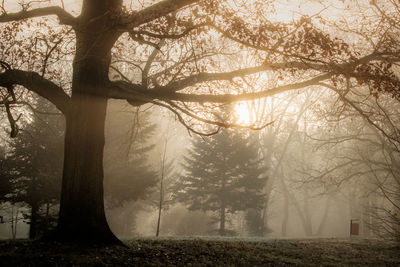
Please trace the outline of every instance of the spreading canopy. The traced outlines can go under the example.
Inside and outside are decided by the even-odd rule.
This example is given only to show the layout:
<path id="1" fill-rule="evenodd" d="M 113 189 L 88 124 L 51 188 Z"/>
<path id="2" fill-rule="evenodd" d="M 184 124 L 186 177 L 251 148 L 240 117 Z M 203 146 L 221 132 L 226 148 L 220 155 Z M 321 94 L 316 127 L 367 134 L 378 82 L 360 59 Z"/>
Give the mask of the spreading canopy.
<path id="1" fill-rule="evenodd" d="M 224 122 L 209 115 L 221 104 L 267 97 L 284 92 L 319 85 L 325 81 L 336 88 L 345 87 L 346 79 L 353 78 L 372 87 L 370 92 L 389 91 L 398 97 L 399 82 L 392 65 L 399 60 L 398 48 L 388 34 L 380 36 L 380 46 L 363 52 L 349 45 L 345 40 L 317 28 L 319 16 L 302 16 L 296 21 L 288 23 L 274 21 L 274 1 L 254 1 L 250 4 L 240 1 L 184 0 L 164 0 L 148 6 L 139 7 L 137 3 L 124 6 L 122 1 L 110 1 L 104 14 L 109 31 L 102 42 L 109 42 L 113 47 L 110 69 L 111 77 L 92 87 L 91 93 L 109 98 L 125 99 L 135 106 L 150 103 L 166 107 L 175 113 L 189 129 L 197 129 L 192 119 L 222 126 L 234 126 L 235 122 Z M 95 12 L 93 1 L 83 1 L 81 16 L 73 16 L 60 6 L 43 6 L 25 5 L 22 10 L 12 13 L 3 12 L 0 16 L 5 35 L 16 35 L 27 30 L 33 18 L 55 16 L 62 27 L 52 35 L 60 35 L 58 39 L 48 40 L 46 50 L 43 44 L 22 52 L 7 50 L 6 46 L 16 42 L 23 43 L 16 37 L 3 44 L 2 72 L 0 76 L 0 85 L 5 89 L 1 103 L 8 110 L 15 101 L 15 86 L 19 85 L 46 98 L 64 113 L 68 112 L 70 99 L 68 87 L 59 86 L 60 75 L 55 75 L 57 67 L 61 68 L 59 60 L 71 61 L 74 51 L 64 43 L 75 43 L 73 34 L 85 30 L 85 16 Z M 253 84 L 254 80 L 263 79 L 263 73 L 279 73 L 280 84 Z M 44 64 L 22 64 L 14 57 L 16 53 L 20 53 L 32 60 Z M 261 118 L 248 127 L 261 128 L 267 124 Z M 47 23 L 40 22 L 40 27 L 56 27 L 50 19 Z M 15 116 L 9 116 L 11 124 L 15 124 Z M 386 27 L 393 32 L 396 25 Z M 39 38 L 33 34 L 29 38 Z M 68 50 L 61 54 L 58 50 Z"/>

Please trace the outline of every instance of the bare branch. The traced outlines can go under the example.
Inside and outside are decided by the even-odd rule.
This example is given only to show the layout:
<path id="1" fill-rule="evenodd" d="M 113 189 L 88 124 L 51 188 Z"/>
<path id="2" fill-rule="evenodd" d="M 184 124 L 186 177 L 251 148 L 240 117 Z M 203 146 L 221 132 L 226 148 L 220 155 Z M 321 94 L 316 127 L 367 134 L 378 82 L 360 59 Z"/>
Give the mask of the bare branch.
<path id="1" fill-rule="evenodd" d="M 216 134 L 220 131 L 220 127 L 218 127 L 215 131 L 207 132 L 202 132 L 195 129 L 191 126 L 187 124 L 187 123 L 179 112 L 175 109 L 169 105 L 162 103 L 154 101 L 151 102 L 154 103 L 156 105 L 166 108 L 175 114 L 179 121 L 187 130 L 190 136 L 192 132 L 193 133 L 202 136 L 211 136 Z"/>
<path id="2" fill-rule="evenodd" d="M 209 94 L 197 94 L 179 93 L 161 90 L 146 90 L 146 88 L 137 84 L 133 84 L 121 81 L 113 81 L 107 86 L 107 90 L 101 90 L 107 93 L 107 97 L 118 99 L 124 99 L 144 102 L 140 104 L 148 103 L 151 100 L 158 99 L 164 101 L 180 101 L 184 102 L 213 103 L 229 103 L 241 101 L 253 100 L 261 98 L 268 97 L 284 92 L 303 88 L 315 85 L 333 76 L 333 73 L 327 73 L 302 82 L 285 85 L 258 92 L 238 94 L 225 94 L 221 95 Z M 94 95 L 98 90 L 93 89 Z"/>
<path id="3" fill-rule="evenodd" d="M 298 68 L 306 68 L 306 65 L 303 63 L 292 62 L 294 63 L 284 63 L 270 64 L 266 64 L 259 66 L 241 69 L 229 72 L 215 73 L 200 73 L 189 76 L 183 79 L 178 81 L 172 82 L 165 86 L 160 86 L 153 89 L 156 91 L 161 91 L 176 92 L 186 88 L 187 87 L 195 85 L 195 84 L 209 81 L 224 80 L 231 80 L 236 77 L 242 77 L 253 74 L 269 70 L 272 70 L 297 67 Z M 317 66 L 314 67 L 317 68 Z"/>
<path id="4" fill-rule="evenodd" d="M 184 7 L 194 3 L 198 2 L 198 0 L 164 0 L 144 9 L 125 18 L 121 19 L 121 23 L 124 29 L 128 31 L 133 30 L 131 29 L 140 25 L 144 24 L 178 10 Z"/>
<path id="5" fill-rule="evenodd" d="M 54 44 L 46 54 L 44 59 L 43 62 L 42 71 L 41 76 L 43 77 L 45 74 L 48 62 L 49 59 L 51 55 L 55 50 L 60 43 L 61 43 L 63 39 L 62 38 L 58 40 L 59 41 L 54 42 Z"/>
<path id="6" fill-rule="evenodd" d="M 328 73 L 310 79 L 306 81 L 280 86 L 270 89 L 258 92 L 238 94 L 224 94 L 220 95 L 210 94 L 201 94 L 179 93 L 161 90 L 148 90 L 143 86 L 122 81 L 113 81 L 109 83 L 106 90 L 100 90 L 103 92 L 107 92 L 105 96 L 110 98 L 132 100 L 139 105 L 141 105 L 155 99 L 166 101 L 179 101 L 186 102 L 209 103 L 231 103 L 241 101 L 245 101 L 268 97 L 284 92 L 303 88 L 315 85 L 333 76 L 333 73 Z M 100 92 L 94 88 L 93 90 L 93 94 Z"/>
<path id="7" fill-rule="evenodd" d="M 172 101 L 205 103 L 229 103 L 241 101 L 245 101 L 268 97 L 281 93 L 317 85 L 321 87 L 323 81 L 327 80 L 337 75 L 343 75 L 352 71 L 357 65 L 385 59 L 385 54 L 374 53 L 349 63 L 325 66 L 324 64 L 297 62 L 291 62 L 275 63 L 271 64 L 265 63 L 259 66 L 241 69 L 229 72 L 221 73 L 200 73 L 189 76 L 178 81 L 172 82 L 164 86 L 157 86 L 151 89 L 146 86 L 122 81 L 113 81 L 105 85 L 105 90 L 98 91 L 93 87 L 92 94 L 102 94 L 106 97 L 118 99 L 126 99 L 133 105 L 141 105 L 157 99 L 165 102 Z M 318 70 L 321 74 L 303 81 L 280 86 L 257 92 L 237 94 L 205 94 L 179 93 L 179 91 L 197 84 L 210 81 L 223 80 L 231 80 L 236 77 L 241 77 L 269 70 L 285 70 L 290 68 L 304 70 Z"/>
<path id="8" fill-rule="evenodd" d="M 348 104 L 361 115 L 361 117 L 365 120 L 378 131 L 388 139 L 390 143 L 395 146 L 398 151 L 399 149 L 399 142 L 391 136 L 379 125 L 375 122 L 358 106 L 355 103 L 344 96 L 341 93 L 338 89 L 331 85 L 322 82 L 318 84 L 329 89 L 330 89 L 338 94 L 340 98 L 344 103 Z"/>
<path id="9" fill-rule="evenodd" d="M 165 39 L 163 39 L 157 44 L 158 48 L 155 48 L 149 57 L 143 70 L 142 75 L 142 84 L 147 87 L 148 83 L 148 75 L 151 65 L 156 57 L 161 48 L 165 42 Z"/>
<path id="10" fill-rule="evenodd" d="M 302 82 L 285 85 L 262 91 L 256 92 L 247 93 L 239 94 L 225 94 L 221 95 L 205 94 L 191 94 L 181 93 L 157 92 L 149 91 L 149 94 L 154 96 L 155 98 L 172 100 L 188 102 L 196 102 L 203 103 L 207 102 L 212 103 L 230 103 L 234 102 L 243 101 L 253 100 L 261 98 L 268 97 L 281 93 L 288 91 L 295 90 L 315 85 L 319 82 L 326 80 L 333 76 L 332 72 L 331 73 L 323 74 Z"/>
<path id="11" fill-rule="evenodd" d="M 45 98 L 51 102 L 62 112 L 66 115 L 70 98 L 63 90 L 63 89 L 52 82 L 42 77 L 35 72 L 31 72 L 18 70 L 7 70 L 0 74 L 0 86 L 7 88 L 10 84 L 15 85 L 20 85 L 32 91 Z"/>
<path id="12" fill-rule="evenodd" d="M 202 82 L 220 80 L 231 80 L 236 77 L 241 77 L 265 71 L 283 70 L 288 69 L 311 70 L 317 70 L 321 72 L 331 73 L 330 74 L 326 74 L 316 77 L 317 80 L 321 81 L 318 77 L 324 77 L 324 79 L 329 79 L 335 74 L 347 74 L 349 70 L 357 66 L 357 65 L 367 63 L 374 60 L 386 60 L 383 54 L 374 53 L 349 63 L 333 65 L 329 65 L 316 63 L 296 62 L 297 61 L 277 63 L 270 63 L 266 62 L 263 64 L 258 66 L 240 69 L 229 72 L 219 73 L 200 73 L 192 75 L 178 81 L 172 82 L 165 86 L 160 86 L 153 89 L 156 91 L 161 90 L 163 91 L 176 92 L 188 87 Z M 305 82 L 308 85 L 297 87 L 296 89 L 312 85 Z M 285 88 L 282 92 L 287 90 Z"/>
<path id="13" fill-rule="evenodd" d="M 17 119 L 14 119 L 14 118 L 11 112 L 10 108 L 10 104 L 8 103 L 6 103 L 5 106 L 7 114 L 7 117 L 10 124 L 11 129 L 10 133 L 10 137 L 13 138 L 17 136 L 19 129 L 16 123 L 19 119 L 21 115 L 19 115 Z"/>
<path id="14" fill-rule="evenodd" d="M 54 15 L 58 16 L 60 24 L 69 25 L 74 27 L 76 24 L 77 19 L 74 17 L 69 13 L 60 7 L 56 6 L 50 6 L 52 7 L 47 7 L 34 9 L 30 10 L 23 10 L 19 12 L 13 13 L 4 13 L 0 15 L 0 23 L 8 22 L 26 19 L 29 18 L 39 17 L 43 16 Z"/>
<path id="15" fill-rule="evenodd" d="M 175 104 L 171 102 L 167 102 L 172 108 L 173 109 L 177 111 L 179 110 L 180 111 L 186 115 L 197 120 L 207 124 L 215 125 L 219 127 L 230 128 L 239 128 L 255 130 L 260 130 L 274 123 L 274 121 L 270 122 L 268 122 L 260 126 L 256 126 L 255 124 L 248 125 L 244 125 L 237 123 L 230 123 L 223 121 L 219 121 L 206 119 L 199 116 L 194 113 L 184 109 Z"/>
<path id="16" fill-rule="evenodd" d="M 16 106 L 16 107 L 21 106 L 27 106 L 34 114 L 38 114 L 50 116 L 61 116 L 64 114 L 60 112 L 51 112 L 43 111 L 35 107 L 30 103 L 26 101 L 15 101 L 10 102 L 4 101 L 0 101 L 0 105 L 5 105 L 8 103 L 13 105 L 13 107 Z"/>

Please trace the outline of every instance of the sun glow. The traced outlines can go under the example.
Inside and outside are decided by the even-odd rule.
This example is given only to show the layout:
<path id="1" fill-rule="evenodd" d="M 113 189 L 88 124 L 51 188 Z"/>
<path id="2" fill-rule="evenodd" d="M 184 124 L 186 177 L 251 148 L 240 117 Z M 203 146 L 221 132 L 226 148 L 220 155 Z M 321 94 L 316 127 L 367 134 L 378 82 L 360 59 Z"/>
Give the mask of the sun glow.
<path id="1" fill-rule="evenodd" d="M 236 104 L 234 110 L 235 108 L 235 113 L 237 117 L 237 123 L 245 125 L 247 125 L 251 124 L 254 120 L 252 115 L 250 111 L 249 112 L 249 107 L 247 103 L 243 102 Z"/>
<path id="2" fill-rule="evenodd" d="M 246 126 L 259 127 L 271 121 L 272 119 L 268 113 L 268 109 L 269 110 L 273 109 L 273 99 L 271 98 L 256 99 L 258 100 L 237 102 L 234 106 L 235 118 L 235 122 L 241 125 Z"/>

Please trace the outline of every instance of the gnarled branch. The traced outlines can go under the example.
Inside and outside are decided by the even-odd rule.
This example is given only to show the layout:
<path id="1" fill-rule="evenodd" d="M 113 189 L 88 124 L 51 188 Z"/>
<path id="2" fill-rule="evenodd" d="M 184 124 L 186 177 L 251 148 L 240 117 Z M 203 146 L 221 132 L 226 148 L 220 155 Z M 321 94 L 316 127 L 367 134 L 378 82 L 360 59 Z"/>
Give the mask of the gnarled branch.
<path id="1" fill-rule="evenodd" d="M 266 64 L 258 66 L 240 69 L 229 72 L 215 73 L 200 73 L 189 76 L 183 79 L 177 81 L 171 82 L 165 86 L 159 86 L 153 89 L 156 91 L 161 91 L 176 92 L 199 83 L 210 81 L 223 80 L 231 80 L 236 77 L 243 77 L 249 75 L 254 74 L 265 71 L 289 68 L 306 69 L 311 67 L 309 64 L 305 64 L 301 62 L 291 62 L 286 63 Z M 316 69 L 320 69 L 323 67 L 319 65 L 316 65 L 312 67 Z"/>
<path id="2" fill-rule="evenodd" d="M 332 64 L 312 63 L 299 61 L 276 63 L 270 63 L 266 62 L 262 65 L 236 70 L 230 72 L 216 73 L 200 73 L 189 76 L 178 81 L 171 82 L 167 85 L 154 88 L 155 91 L 163 91 L 176 92 L 199 83 L 203 82 L 221 80 L 231 80 L 236 77 L 241 77 L 265 71 L 274 70 L 296 69 L 305 70 L 316 70 L 327 73 L 331 73 L 327 79 L 333 76 L 333 74 L 348 74 L 350 69 L 352 69 L 361 64 L 365 64 L 375 60 L 387 60 L 386 55 L 378 53 L 374 53 L 361 58 L 353 62 L 333 65 Z"/>
<path id="3" fill-rule="evenodd" d="M 54 15 L 58 16 L 58 18 L 60 22 L 60 24 L 69 25 L 74 27 L 76 23 L 77 19 L 69 13 L 60 7 L 56 6 L 49 6 L 51 7 L 35 8 L 37 9 L 28 10 L 24 10 L 14 13 L 4 13 L 0 15 L 0 23 L 15 21 L 30 18 L 39 17 L 43 16 Z"/>
<path id="4" fill-rule="evenodd" d="M 154 95 L 154 97 L 162 100 L 164 99 L 187 102 L 212 103 L 230 103 L 242 101 L 246 101 L 253 100 L 261 98 L 268 97 L 288 91 L 304 88 L 318 84 L 320 82 L 328 79 L 334 75 L 333 73 L 328 73 L 320 75 L 302 82 L 294 83 L 286 85 L 280 86 L 266 90 L 256 92 L 237 94 L 225 94 L 221 95 L 207 94 L 197 94 L 175 93 L 165 93 L 161 92 L 153 93 L 153 91 L 150 91 L 150 95 Z"/>
<path id="5" fill-rule="evenodd" d="M 335 73 L 327 73 L 315 77 L 305 81 L 281 86 L 262 91 L 249 93 L 237 94 L 223 94 L 219 95 L 211 94 L 200 94 L 178 93 L 173 91 L 163 90 L 146 90 L 146 88 L 140 85 L 127 83 L 128 82 L 118 81 L 111 82 L 108 86 L 107 90 L 102 90 L 102 92 L 107 92 L 107 97 L 118 99 L 125 99 L 143 102 L 143 104 L 156 99 L 164 101 L 198 102 L 199 103 L 228 103 L 251 100 L 272 96 L 284 92 L 303 88 L 315 85 L 322 81 L 326 80 L 332 77 Z"/>
<path id="6" fill-rule="evenodd" d="M 52 82 L 44 78 L 35 72 L 33 72 L 18 70 L 9 69 L 0 74 L 0 86 L 7 88 L 10 84 L 13 85 L 20 85 L 32 91 L 45 98 L 54 104 L 59 110 L 65 114 L 68 110 L 68 106 L 70 98 L 64 91 L 63 89 Z"/>
<path id="7" fill-rule="evenodd" d="M 266 63 L 259 66 L 241 69 L 223 73 L 197 73 L 180 80 L 172 82 L 164 86 L 157 86 L 151 89 L 146 86 L 122 81 L 113 81 L 106 84 L 104 90 L 93 90 L 93 94 L 101 94 L 106 97 L 118 99 L 125 99 L 136 105 L 141 105 L 156 100 L 160 100 L 165 102 L 172 101 L 188 102 L 207 103 L 228 103 L 253 100 L 268 97 L 288 91 L 314 86 L 320 86 L 320 83 L 337 75 L 349 74 L 352 75 L 351 71 L 357 66 L 361 64 L 365 64 L 374 61 L 385 60 L 387 55 L 376 53 L 361 58 L 352 62 L 348 63 L 333 65 L 300 62 Z M 306 80 L 300 82 L 279 86 L 262 91 L 238 94 L 205 94 L 183 93 L 178 92 L 184 89 L 204 82 L 220 80 L 230 80 L 236 77 L 242 77 L 256 73 L 271 70 L 284 70 L 289 68 L 308 70 L 318 70 L 320 74 Z"/>

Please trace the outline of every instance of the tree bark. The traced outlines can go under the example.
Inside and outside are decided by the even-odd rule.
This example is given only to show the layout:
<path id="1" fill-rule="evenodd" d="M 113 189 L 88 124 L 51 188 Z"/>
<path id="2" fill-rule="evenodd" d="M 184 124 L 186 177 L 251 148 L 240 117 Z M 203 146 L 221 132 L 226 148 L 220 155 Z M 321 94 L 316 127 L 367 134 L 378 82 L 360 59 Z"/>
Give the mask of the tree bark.
<path id="1" fill-rule="evenodd" d="M 100 243 L 116 242 L 116 238 L 112 233 L 107 223 L 104 210 L 103 187 L 103 151 L 105 139 L 104 134 L 104 127 L 107 103 L 107 99 L 98 97 L 80 95 L 74 99 L 74 107 L 66 119 L 65 153 L 64 158 L 64 167 L 60 208 L 59 220 L 56 232 L 58 239 L 64 240 Z"/>

